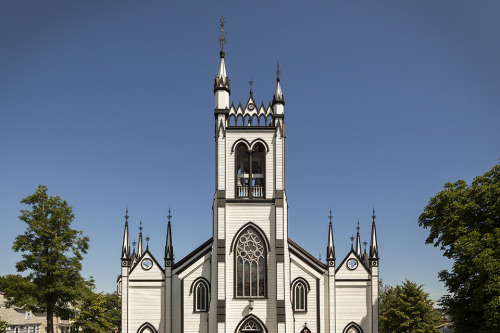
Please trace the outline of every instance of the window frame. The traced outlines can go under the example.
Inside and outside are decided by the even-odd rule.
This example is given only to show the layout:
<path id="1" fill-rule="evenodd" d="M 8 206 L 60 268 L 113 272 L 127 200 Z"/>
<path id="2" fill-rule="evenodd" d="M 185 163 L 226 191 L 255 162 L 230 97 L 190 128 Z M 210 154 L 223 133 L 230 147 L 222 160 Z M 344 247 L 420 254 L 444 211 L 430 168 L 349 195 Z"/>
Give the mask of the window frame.
<path id="1" fill-rule="evenodd" d="M 255 199 L 266 199 L 266 159 L 268 150 L 266 144 L 262 140 L 258 139 L 253 141 L 251 146 L 244 140 L 237 142 L 235 146 L 234 145 L 235 159 L 234 175 L 235 183 L 235 198 L 240 199 L 250 200 Z M 262 196 L 254 196 L 253 193 L 254 189 L 253 180 L 253 156 L 256 154 L 262 154 L 262 178 L 254 178 L 257 179 L 262 179 Z M 248 157 L 248 178 L 239 176 L 238 169 L 240 161 L 240 157 L 239 150 L 242 146 L 245 150 L 246 157 Z M 237 184 L 240 178 L 248 181 L 247 192 L 248 190 L 248 196 L 239 196 L 239 187 L 245 187 Z M 257 151 L 259 147 L 263 148 L 261 152 Z"/>
<path id="2" fill-rule="evenodd" d="M 200 277 L 193 281 L 190 292 L 193 296 L 193 313 L 202 313 L 207 312 L 209 311 L 210 303 L 210 284 L 206 278 Z M 204 289 L 205 304 L 205 308 L 201 309 L 198 305 L 198 293 L 200 285 L 203 285 Z"/>
<path id="3" fill-rule="evenodd" d="M 308 294 L 310 291 L 310 286 L 308 282 L 304 278 L 300 277 L 299 277 L 295 279 L 294 279 L 291 285 L 292 299 L 293 310 L 294 312 L 303 313 L 307 312 L 308 301 Z M 304 307 L 302 308 L 297 308 L 297 301 L 296 297 L 297 293 L 297 289 L 299 285 L 302 286 L 303 290 L 303 294 L 304 300 L 303 299 Z"/>

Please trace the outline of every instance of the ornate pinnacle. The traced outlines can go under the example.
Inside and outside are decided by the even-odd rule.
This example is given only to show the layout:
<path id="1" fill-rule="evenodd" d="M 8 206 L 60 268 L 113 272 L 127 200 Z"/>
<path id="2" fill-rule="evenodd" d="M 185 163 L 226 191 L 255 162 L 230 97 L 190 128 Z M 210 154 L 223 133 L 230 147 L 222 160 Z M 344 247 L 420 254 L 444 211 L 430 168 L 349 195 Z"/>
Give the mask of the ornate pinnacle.
<path id="1" fill-rule="evenodd" d="M 143 227 L 142 226 L 142 220 L 140 221 L 140 225 L 139 229 L 141 234 L 142 234 Z"/>
<path id="2" fill-rule="evenodd" d="M 226 42 L 227 41 L 224 35 L 226 33 L 227 35 L 227 31 L 225 30 L 224 29 L 225 21 L 223 16 L 219 19 L 220 27 L 219 29 L 221 33 L 221 35 L 218 39 L 218 41 L 221 47 L 221 52 L 224 52 L 224 45 Z"/>
<path id="3" fill-rule="evenodd" d="M 358 234 L 360 229 L 359 223 L 359 219 L 357 222 L 357 227 L 356 227 Z"/>
<path id="4" fill-rule="evenodd" d="M 278 82 L 280 80 L 280 76 L 281 72 L 279 68 L 280 66 L 279 67 L 279 62 L 277 62 L 277 71 L 276 69 L 277 78 Z"/>
<path id="5" fill-rule="evenodd" d="M 332 210 L 330 206 L 329 217 L 328 215 L 329 221 L 329 223 L 332 224 L 332 220 L 333 218 L 332 214 Z"/>
<path id="6" fill-rule="evenodd" d="M 128 217 L 129 219 L 128 211 L 128 207 L 127 205 L 126 211 L 126 215 L 124 216 L 126 220 L 125 222 L 128 223 Z"/>
<path id="7" fill-rule="evenodd" d="M 352 234 L 350 238 L 351 242 L 351 248 L 353 248 L 353 243 L 355 238 Z"/>
<path id="8" fill-rule="evenodd" d="M 376 217 L 374 208 L 373 206 L 373 209 L 372 220 L 374 224 L 375 222 Z"/>
<path id="9" fill-rule="evenodd" d="M 172 218 L 171 211 L 170 207 L 169 206 L 168 216 L 167 216 L 169 224 L 171 219 Z"/>
<path id="10" fill-rule="evenodd" d="M 366 248 L 367 242 L 366 239 L 363 243 L 364 247 L 364 252 L 366 252 Z"/>
<path id="11" fill-rule="evenodd" d="M 148 250 L 149 242 L 150 239 L 149 234 L 146 238 L 147 246 L 146 246 Z"/>

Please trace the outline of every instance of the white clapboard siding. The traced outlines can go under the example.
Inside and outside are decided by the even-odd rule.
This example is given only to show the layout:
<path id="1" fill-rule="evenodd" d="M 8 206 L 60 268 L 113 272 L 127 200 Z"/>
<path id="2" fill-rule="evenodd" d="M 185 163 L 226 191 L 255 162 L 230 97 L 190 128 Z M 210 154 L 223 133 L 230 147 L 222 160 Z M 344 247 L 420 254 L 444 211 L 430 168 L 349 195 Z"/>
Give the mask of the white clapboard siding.
<path id="1" fill-rule="evenodd" d="M 129 303 L 132 308 L 128 311 L 129 321 L 129 332 L 137 332 L 140 326 L 147 322 L 153 325 L 159 332 L 163 332 L 163 328 L 159 326 L 162 321 L 163 297 L 163 286 L 161 282 L 157 283 L 156 286 L 141 286 L 131 282 L 129 289 Z"/>
<path id="2" fill-rule="evenodd" d="M 361 260 L 351 252 L 347 258 L 347 259 L 343 261 L 340 265 L 336 274 L 336 279 L 369 279 L 371 278 L 370 274 L 361 262 Z M 347 261 L 352 258 L 356 259 L 358 262 L 358 267 L 354 270 L 348 269 L 346 265 Z"/>
<path id="3" fill-rule="evenodd" d="M 370 293 L 370 288 L 369 283 L 364 282 L 351 282 L 350 284 L 342 282 L 336 284 L 336 326 L 337 332 L 342 332 L 346 325 L 353 321 L 359 324 L 362 328 L 364 332 L 371 332 L 371 318 Z"/>
<path id="4" fill-rule="evenodd" d="M 157 264 L 151 255 L 147 251 L 143 256 L 138 262 L 138 264 L 134 267 L 130 273 L 129 279 L 132 280 L 136 279 L 163 280 L 164 278 L 164 274 L 161 268 Z M 142 267 L 141 262 L 146 259 L 150 259 L 153 263 L 152 269 L 146 270 Z"/>

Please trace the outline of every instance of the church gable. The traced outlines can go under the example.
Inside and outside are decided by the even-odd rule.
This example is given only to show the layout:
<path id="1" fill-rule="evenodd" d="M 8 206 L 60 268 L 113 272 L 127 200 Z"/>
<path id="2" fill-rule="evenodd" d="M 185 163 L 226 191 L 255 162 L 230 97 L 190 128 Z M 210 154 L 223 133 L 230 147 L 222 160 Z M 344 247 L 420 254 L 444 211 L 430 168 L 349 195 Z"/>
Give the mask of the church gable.
<path id="1" fill-rule="evenodd" d="M 146 251 L 140 259 L 138 259 L 136 263 L 132 268 L 130 272 L 130 279 L 155 280 L 164 280 L 164 271 L 155 259 L 150 253 L 147 249 Z"/>
<path id="2" fill-rule="evenodd" d="M 337 280 L 341 279 L 352 280 L 366 279 L 366 280 L 370 279 L 371 275 L 363 260 L 352 250 L 351 250 L 338 267 L 336 271 L 336 278 Z"/>

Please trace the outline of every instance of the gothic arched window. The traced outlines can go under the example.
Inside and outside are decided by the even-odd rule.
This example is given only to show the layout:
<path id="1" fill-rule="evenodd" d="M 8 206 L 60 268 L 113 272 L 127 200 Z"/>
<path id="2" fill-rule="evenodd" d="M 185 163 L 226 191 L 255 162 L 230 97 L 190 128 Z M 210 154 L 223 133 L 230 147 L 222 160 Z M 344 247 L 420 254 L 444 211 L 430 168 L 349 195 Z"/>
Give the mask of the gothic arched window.
<path id="1" fill-rule="evenodd" d="M 248 226 L 240 235 L 236 243 L 235 250 L 236 272 L 236 297 L 265 297 L 266 293 L 266 247 L 263 239 L 254 228 Z"/>
<path id="2" fill-rule="evenodd" d="M 297 312 L 303 312 L 307 311 L 307 295 L 310 289 L 308 282 L 304 278 L 299 277 L 294 280 L 291 285 L 291 289 L 293 302 L 293 310 Z"/>
<path id="3" fill-rule="evenodd" d="M 306 311 L 306 288 L 303 282 L 299 281 L 299 282 L 295 284 L 294 291 L 294 310 L 297 311 Z"/>
<path id="4" fill-rule="evenodd" d="M 239 144 L 236 150 L 236 192 L 238 198 L 264 198 L 265 181 L 265 148 L 263 144 L 257 142 L 251 150 L 248 150 L 246 144 Z"/>
<path id="5" fill-rule="evenodd" d="M 193 293 L 193 312 L 207 312 L 209 305 L 209 288 L 208 281 L 203 278 L 199 278 L 194 281 L 190 291 Z"/>

